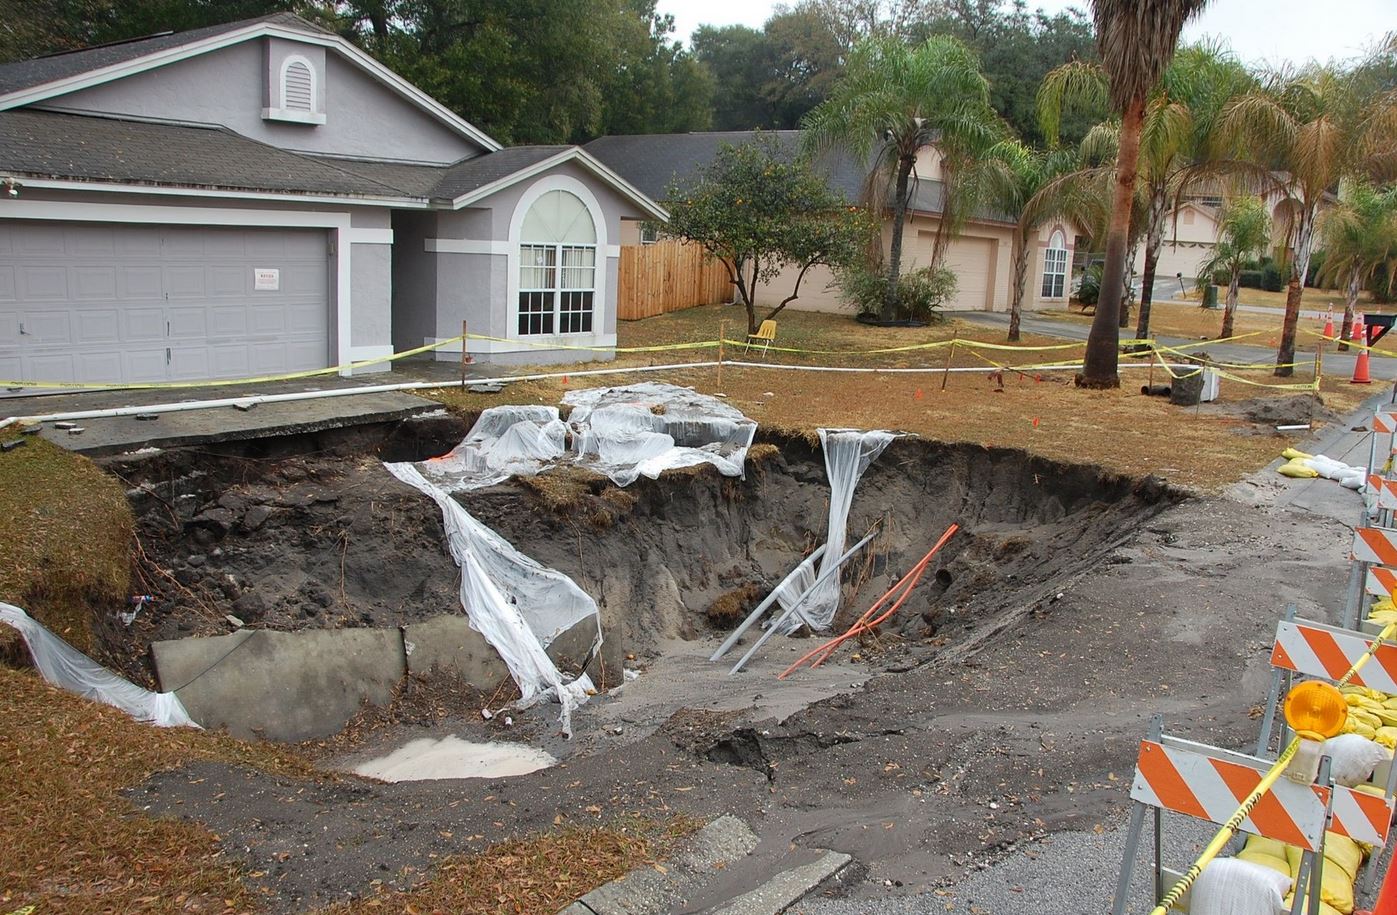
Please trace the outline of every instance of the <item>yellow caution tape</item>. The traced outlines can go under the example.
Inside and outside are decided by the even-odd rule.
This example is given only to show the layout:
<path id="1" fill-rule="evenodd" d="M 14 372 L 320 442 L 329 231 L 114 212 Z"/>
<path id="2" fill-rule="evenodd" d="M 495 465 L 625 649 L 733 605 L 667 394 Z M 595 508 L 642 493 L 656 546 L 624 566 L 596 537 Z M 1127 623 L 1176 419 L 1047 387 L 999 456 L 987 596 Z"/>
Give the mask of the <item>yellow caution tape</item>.
<path id="1" fill-rule="evenodd" d="M 340 372 L 390 362 L 436 349 L 462 340 L 463 336 L 454 337 L 391 355 L 353 362 L 325 368 L 291 373 L 250 377 L 238 379 L 206 380 L 183 382 L 121 382 L 97 383 L 20 381 L 16 380 L 0 380 L 0 388 L 25 388 L 89 390 L 126 389 L 178 389 L 235 386 L 301 379 L 336 374 Z"/>
<path id="2" fill-rule="evenodd" d="M 11 915 L 32 915 L 37 910 L 37 906 L 30 904 L 8 914 Z"/>
<path id="3" fill-rule="evenodd" d="M 955 346 L 970 349 L 980 348 L 985 349 L 1013 351 L 1048 351 L 1080 348 L 1086 345 L 1084 341 L 1053 345 L 1044 345 L 1032 346 L 1008 344 L 999 344 L 960 338 L 955 338 L 948 340 L 934 341 L 917 344 L 862 350 L 820 350 L 761 345 L 761 350 L 765 351 L 810 355 L 864 356 L 937 349 Z M 733 346 L 747 346 L 746 341 L 723 339 L 723 344 Z"/>
<path id="4" fill-rule="evenodd" d="M 502 338 L 493 336 L 471 333 L 467 335 L 469 339 L 521 345 L 547 350 L 600 351 L 623 353 L 659 352 L 711 348 L 715 348 L 721 344 L 719 340 L 710 340 L 671 344 L 661 344 L 635 347 L 570 345 L 559 343 L 533 341 L 521 338 Z M 723 341 L 731 344 L 736 341 Z"/>
<path id="5" fill-rule="evenodd" d="M 1370 353 L 1384 356 L 1397 357 L 1397 351 L 1382 349 L 1354 341 L 1326 335 L 1321 332 L 1306 330 L 1302 331 L 1313 337 L 1330 342 L 1343 343 L 1354 349 L 1364 350 Z"/>

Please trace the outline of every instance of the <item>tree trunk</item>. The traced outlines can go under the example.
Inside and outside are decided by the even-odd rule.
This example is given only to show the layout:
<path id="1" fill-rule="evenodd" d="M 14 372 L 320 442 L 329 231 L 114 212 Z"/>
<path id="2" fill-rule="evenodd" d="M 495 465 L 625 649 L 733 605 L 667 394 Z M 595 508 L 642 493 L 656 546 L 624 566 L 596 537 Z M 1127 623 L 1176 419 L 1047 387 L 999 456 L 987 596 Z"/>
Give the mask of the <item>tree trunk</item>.
<path id="1" fill-rule="evenodd" d="M 1099 299 L 1084 355 L 1083 373 L 1076 379 L 1079 386 L 1091 388 L 1118 388 L 1120 383 L 1118 373 L 1119 345 L 1119 320 L 1122 302 L 1132 200 L 1135 184 L 1144 107 L 1144 97 L 1130 100 L 1123 117 L 1112 206 Z"/>
<path id="2" fill-rule="evenodd" d="M 893 209 L 892 235 L 890 241 L 887 276 L 888 284 L 880 318 L 885 321 L 895 320 L 898 280 L 900 276 L 904 223 L 906 216 L 909 178 L 915 163 L 915 157 L 902 157 L 899 162 Z"/>
<path id="3" fill-rule="evenodd" d="M 1359 271 L 1356 267 L 1350 273 L 1349 281 L 1346 288 L 1346 299 L 1342 322 L 1342 327 L 1339 332 L 1340 342 L 1337 348 L 1340 351 L 1347 351 L 1349 347 L 1347 342 L 1350 338 L 1353 320 L 1359 293 Z"/>
<path id="4" fill-rule="evenodd" d="M 1275 377 L 1289 377 L 1294 374 L 1295 340 L 1303 291 L 1303 283 L 1310 261 L 1314 219 L 1313 207 L 1307 206 L 1300 211 L 1294 255 L 1291 260 L 1291 277 L 1287 288 L 1286 307 L 1281 338 L 1276 360 Z"/>
<path id="5" fill-rule="evenodd" d="M 1234 331 L 1234 317 L 1239 294 L 1240 264 L 1234 263 L 1231 269 L 1228 288 L 1225 301 L 1222 326 L 1219 338 L 1224 339 L 1231 337 Z"/>
<path id="6" fill-rule="evenodd" d="M 1028 263 L 1028 240 L 1022 227 L 1015 235 L 1012 258 L 1012 290 L 1009 325 L 1007 338 L 1009 342 L 1018 342 L 1020 338 L 1020 330 L 1022 306 L 1025 290 L 1026 275 Z"/>
<path id="7" fill-rule="evenodd" d="M 1142 288 L 1135 336 L 1139 339 L 1148 339 L 1153 287 L 1157 268 L 1159 251 L 1162 244 L 1165 210 L 1164 201 L 1156 194 L 1156 199 L 1151 202 L 1150 221 L 1146 237 L 1145 259 L 1142 277 Z"/>

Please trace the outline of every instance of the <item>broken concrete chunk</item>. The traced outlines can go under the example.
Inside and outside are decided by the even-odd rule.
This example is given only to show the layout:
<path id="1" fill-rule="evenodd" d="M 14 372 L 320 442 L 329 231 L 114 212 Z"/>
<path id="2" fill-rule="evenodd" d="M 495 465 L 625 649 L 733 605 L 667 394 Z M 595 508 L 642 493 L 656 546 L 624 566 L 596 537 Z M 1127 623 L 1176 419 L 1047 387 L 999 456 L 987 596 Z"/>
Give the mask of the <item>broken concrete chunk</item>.
<path id="1" fill-rule="evenodd" d="M 230 624 L 236 628 L 241 628 L 245 626 L 244 622 L 236 616 L 229 614 L 224 617 Z"/>
<path id="2" fill-rule="evenodd" d="M 272 513 L 272 508 L 265 505 L 255 505 L 248 509 L 243 517 L 242 522 L 244 528 L 249 531 L 255 531 L 261 528 Z"/>

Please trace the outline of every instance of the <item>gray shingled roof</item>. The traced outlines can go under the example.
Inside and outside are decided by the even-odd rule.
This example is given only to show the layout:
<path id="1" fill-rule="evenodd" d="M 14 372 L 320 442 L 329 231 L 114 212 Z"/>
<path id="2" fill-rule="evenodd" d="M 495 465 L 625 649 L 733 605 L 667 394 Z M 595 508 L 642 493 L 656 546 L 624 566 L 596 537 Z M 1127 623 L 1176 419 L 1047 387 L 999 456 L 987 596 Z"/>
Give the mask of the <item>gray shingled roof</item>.
<path id="1" fill-rule="evenodd" d="M 330 157 L 289 152 L 242 136 L 225 128 L 140 121 L 27 109 L 0 112 L 0 173 L 22 176 L 230 189 L 452 200 L 571 148 L 566 146 L 525 146 L 509 148 L 441 166 Z"/>
<path id="2" fill-rule="evenodd" d="M 262 22 L 314 33 L 325 33 L 323 29 L 291 13 L 279 13 L 271 15 L 202 28 L 82 49 L 0 65 L 0 96 L 128 61 L 153 53 L 177 47 Z"/>
<path id="3" fill-rule="evenodd" d="M 224 128 L 163 124 L 20 109 L 0 113 L 0 172 L 26 176 L 216 188 L 398 197 L 410 196 L 394 186 L 356 174 L 324 160 L 281 150 L 246 138 Z"/>
<path id="4" fill-rule="evenodd" d="M 585 145 L 585 150 L 651 198 L 661 201 L 671 181 L 683 185 L 696 177 L 698 171 L 713 160 L 725 144 L 739 145 L 752 142 L 756 134 L 749 131 L 614 136 L 601 137 Z M 835 153 L 821 159 L 816 167 L 826 175 L 830 187 L 852 202 L 860 198 L 866 172 L 852 157 Z M 793 156 L 799 151 L 802 130 L 763 131 L 774 140 L 782 151 Z"/>

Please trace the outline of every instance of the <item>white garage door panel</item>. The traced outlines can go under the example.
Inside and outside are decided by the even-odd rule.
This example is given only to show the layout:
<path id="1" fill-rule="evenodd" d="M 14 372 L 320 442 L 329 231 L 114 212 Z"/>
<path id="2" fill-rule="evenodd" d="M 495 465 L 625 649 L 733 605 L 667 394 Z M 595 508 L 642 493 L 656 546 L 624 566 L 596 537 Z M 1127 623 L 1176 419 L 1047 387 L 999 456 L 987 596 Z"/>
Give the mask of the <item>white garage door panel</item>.
<path id="1" fill-rule="evenodd" d="M 329 252 L 324 230 L 215 228 L 9 221 L 0 221 L 0 305 L 14 303 L 0 310 L 0 380 L 104 382 L 210 379 L 301 371 L 330 365 Z M 255 289 L 255 270 L 277 270 L 280 280 L 276 290 Z"/>
<path id="2" fill-rule="evenodd" d="M 947 250 L 945 263 L 957 276 L 957 291 L 948 307 L 955 310 L 985 310 L 990 280 L 990 264 L 993 242 L 987 239 L 961 238 L 952 241 Z"/>

